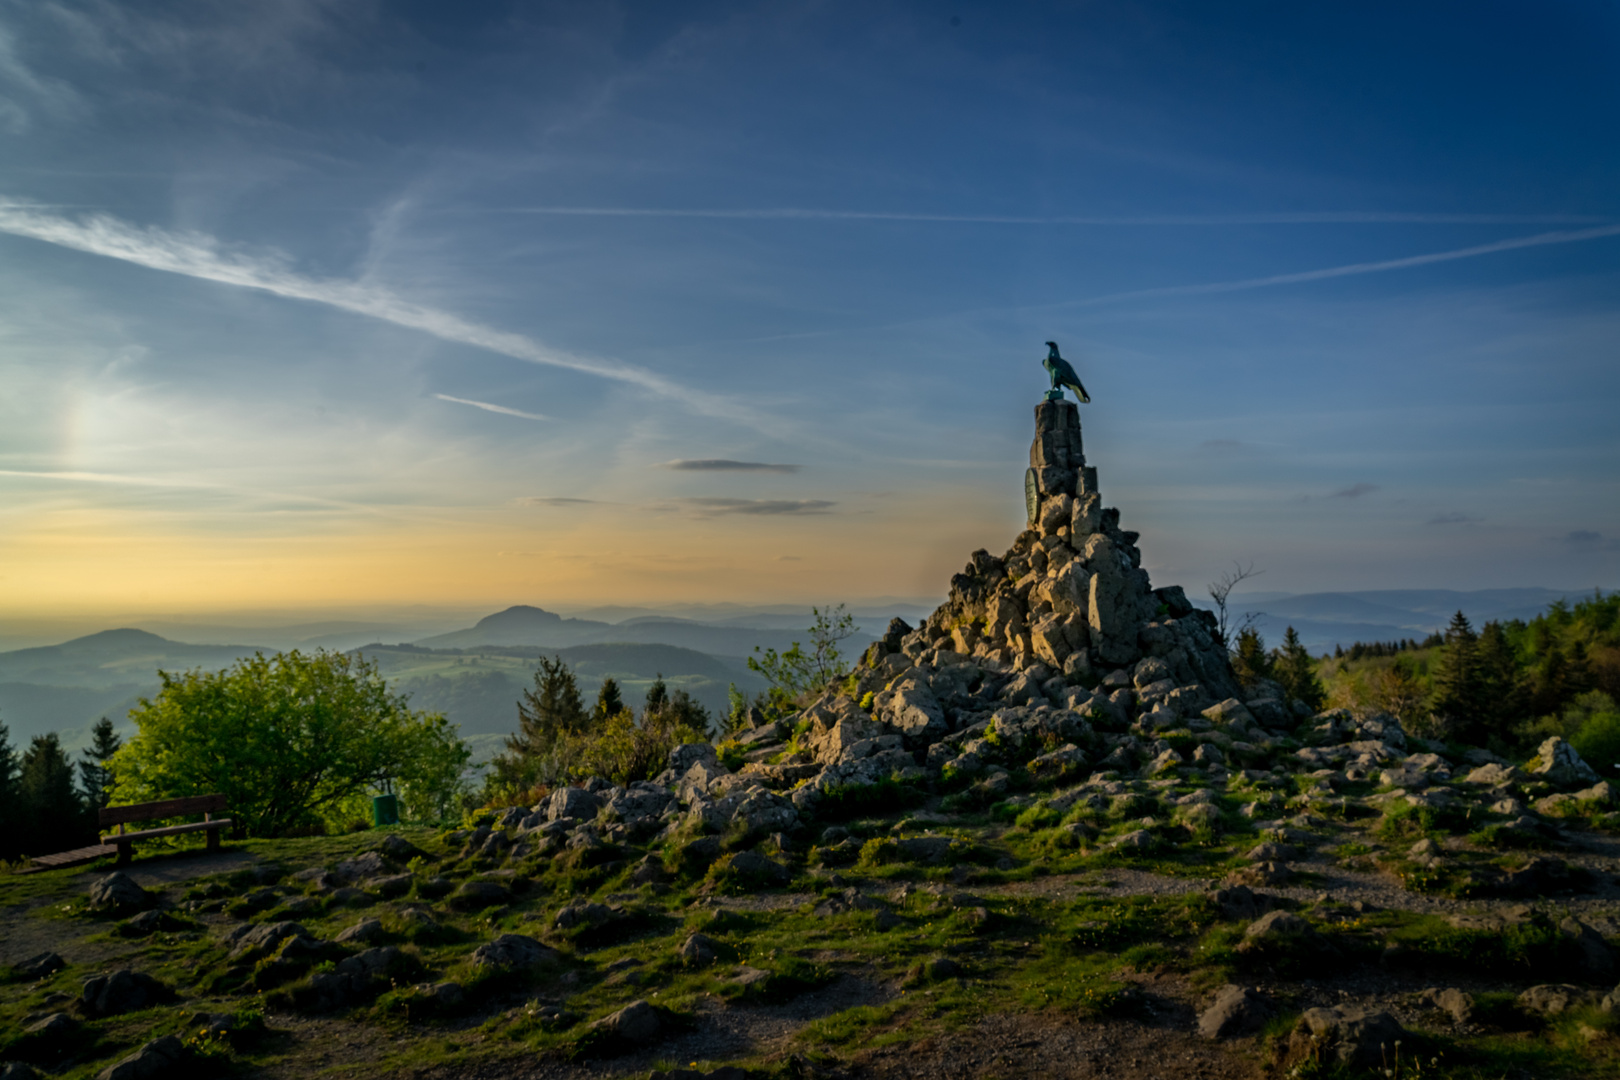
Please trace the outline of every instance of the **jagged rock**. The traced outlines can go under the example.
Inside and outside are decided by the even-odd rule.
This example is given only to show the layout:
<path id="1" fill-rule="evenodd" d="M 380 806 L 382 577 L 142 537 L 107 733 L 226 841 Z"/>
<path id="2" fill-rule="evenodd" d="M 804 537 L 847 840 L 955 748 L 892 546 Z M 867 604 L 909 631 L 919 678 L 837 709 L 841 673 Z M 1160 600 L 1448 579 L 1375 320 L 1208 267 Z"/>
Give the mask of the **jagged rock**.
<path id="1" fill-rule="evenodd" d="M 189 1055 L 181 1041 L 170 1034 L 150 1041 L 136 1051 L 100 1072 L 96 1080 L 154 1080 L 177 1070 L 188 1061 Z"/>
<path id="2" fill-rule="evenodd" d="M 580 901 L 569 905 L 560 910 L 554 920 L 554 926 L 558 929 L 566 930 L 578 927 L 601 927 L 613 921 L 623 913 L 601 903 Z"/>
<path id="3" fill-rule="evenodd" d="M 401 969 L 408 967 L 403 954 L 393 946 L 369 949 L 340 961 L 332 971 L 312 974 L 306 985 L 297 989 L 294 996 L 299 1007 L 308 1011 L 323 1012 L 347 1008 L 369 997 L 381 984 L 381 980 L 401 973 Z"/>
<path id="4" fill-rule="evenodd" d="M 239 963 L 253 960 L 272 952 L 287 938 L 297 936 L 307 936 L 307 932 L 299 923 L 288 921 L 280 921 L 256 925 L 247 924 L 241 927 L 226 940 L 231 947 L 229 958 L 232 963 Z"/>
<path id="5" fill-rule="evenodd" d="M 602 1033 L 632 1044 L 648 1042 L 659 1036 L 663 1029 L 663 1021 L 658 1011 L 645 1000 L 637 1000 L 617 1011 L 590 1024 L 589 1030 Z"/>
<path id="6" fill-rule="evenodd" d="M 1560 737 L 1554 736 L 1541 743 L 1536 758 L 1527 769 L 1531 775 L 1561 787 L 1573 787 L 1583 784 L 1595 784 L 1599 779 L 1595 771 L 1580 756 L 1573 746 Z"/>
<path id="7" fill-rule="evenodd" d="M 504 972 L 525 970 L 556 959 L 558 955 L 555 951 L 526 936 L 514 934 L 503 934 L 473 951 L 470 961 L 472 967 L 485 967 Z"/>
<path id="8" fill-rule="evenodd" d="M 1027 769 L 1034 778 L 1043 782 L 1056 782 L 1078 774 L 1084 770 L 1086 763 L 1085 754 L 1071 742 L 1055 750 L 1035 758 L 1028 762 Z"/>
<path id="9" fill-rule="evenodd" d="M 1247 885 L 1238 884 L 1216 890 L 1209 894 L 1210 899 L 1220 910 L 1222 919 L 1253 921 L 1272 908 L 1274 899 L 1271 895 L 1254 893 Z"/>
<path id="10" fill-rule="evenodd" d="M 1199 1035 L 1211 1039 L 1223 1039 L 1258 1031 L 1277 1011 L 1256 989 L 1227 984 L 1218 991 L 1212 1004 L 1198 1018 Z"/>
<path id="11" fill-rule="evenodd" d="M 783 865 L 767 857 L 754 852 L 743 851 L 734 854 L 721 865 L 745 879 L 756 881 L 766 885 L 780 886 L 786 884 L 792 877 L 791 872 Z"/>
<path id="12" fill-rule="evenodd" d="M 1518 996 L 1517 1003 L 1525 1011 L 1547 1017 L 1555 1016 L 1585 1003 L 1589 995 L 1583 988 L 1567 984 L 1543 984 L 1529 988 Z"/>
<path id="13" fill-rule="evenodd" d="M 26 1026 L 23 1032 L 31 1042 L 37 1045 L 42 1044 L 59 1045 L 76 1032 L 80 1026 L 78 1021 L 66 1013 L 56 1012 L 48 1015 Z"/>
<path id="14" fill-rule="evenodd" d="M 115 872 L 95 881 L 89 888 L 89 902 L 92 907 L 103 910 L 122 911 L 141 908 L 148 902 L 148 893 L 123 872 Z"/>
<path id="15" fill-rule="evenodd" d="M 0 1062 L 0 1080 L 41 1080 L 41 1074 L 27 1064 L 20 1062 Z"/>
<path id="16" fill-rule="evenodd" d="M 401 836 L 397 835 L 389 835 L 380 843 L 379 850 L 384 856 L 402 863 L 424 854 L 421 850 Z"/>
<path id="17" fill-rule="evenodd" d="M 396 874 L 371 879 L 365 883 L 368 888 L 386 899 L 392 899 L 402 896 L 410 890 L 414 880 L 412 875 L 408 873 Z"/>
<path id="18" fill-rule="evenodd" d="M 1598 931 L 1586 923 L 1573 917 L 1564 917 L 1557 926 L 1561 934 L 1575 943 L 1580 953 L 1582 973 L 1596 980 L 1607 980 L 1615 975 L 1616 961 L 1612 950 Z"/>
<path id="19" fill-rule="evenodd" d="M 1517 768 L 1499 763 L 1486 763 L 1472 770 L 1463 778 L 1465 783 L 1493 787 L 1499 787 L 1519 782 L 1522 778 L 1522 774 Z"/>
<path id="20" fill-rule="evenodd" d="M 510 902 L 512 898 L 510 890 L 500 882 L 474 880 L 465 882 L 452 894 L 448 902 L 454 909 L 466 911 L 477 910 Z"/>
<path id="21" fill-rule="evenodd" d="M 701 933 L 692 933 L 680 947 L 676 954 L 683 964 L 690 967 L 706 966 L 715 962 L 718 954 L 718 943 L 712 938 Z"/>
<path id="22" fill-rule="evenodd" d="M 1457 988 L 1430 988 L 1422 991 L 1419 1001 L 1449 1015 L 1456 1024 L 1465 1024 L 1471 1020 L 1475 1003 L 1473 996 Z"/>
<path id="23" fill-rule="evenodd" d="M 416 1001 L 435 1010 L 444 1011 L 454 1010 L 462 1005 L 466 997 L 465 989 L 461 984 L 451 981 L 434 984 L 421 984 L 416 987 L 417 994 Z"/>
<path id="24" fill-rule="evenodd" d="M 378 919 L 366 919 L 340 932 L 333 940 L 339 943 L 358 942 L 370 942 L 383 934 L 383 924 Z"/>
<path id="25" fill-rule="evenodd" d="M 1576 876 L 1564 860 L 1548 856 L 1532 858 L 1524 867 L 1506 872 L 1496 884 L 1495 891 L 1504 896 L 1538 897 L 1571 889 L 1576 881 Z"/>
<path id="26" fill-rule="evenodd" d="M 1361 1069 L 1371 1069 L 1393 1064 L 1396 1056 L 1395 1042 L 1402 1040 L 1406 1033 L 1399 1023 L 1387 1012 L 1371 1012 L 1353 1007 L 1309 1008 L 1301 1016 L 1291 1036 L 1290 1051 L 1297 1056 L 1309 1055 Z"/>
<path id="27" fill-rule="evenodd" d="M 341 862 L 333 867 L 333 873 L 343 881 L 354 882 L 376 877 L 386 874 L 389 868 L 381 855 L 376 850 L 362 854 L 352 859 Z"/>
<path id="28" fill-rule="evenodd" d="M 589 821 L 595 818 L 601 806 L 601 801 L 595 794 L 579 787 L 564 787 L 554 792 L 547 803 L 546 817 L 548 821 L 570 820 L 575 821 Z"/>
<path id="29" fill-rule="evenodd" d="M 67 966 L 67 962 L 56 952 L 45 952 L 29 958 L 16 965 L 16 970 L 29 980 L 34 981 L 43 979 Z"/>
<path id="30" fill-rule="evenodd" d="M 173 994 L 167 987 L 149 975 L 128 969 L 120 969 L 109 974 L 94 977 L 84 982 L 80 1005 L 81 1011 L 90 1018 L 100 1018 L 142 1009 L 169 999 Z"/>
<path id="31" fill-rule="evenodd" d="M 1609 805 L 1615 801 L 1616 789 L 1609 781 L 1601 781 L 1592 787 L 1572 793 L 1570 797 L 1578 803 L 1588 802 L 1603 805 Z"/>

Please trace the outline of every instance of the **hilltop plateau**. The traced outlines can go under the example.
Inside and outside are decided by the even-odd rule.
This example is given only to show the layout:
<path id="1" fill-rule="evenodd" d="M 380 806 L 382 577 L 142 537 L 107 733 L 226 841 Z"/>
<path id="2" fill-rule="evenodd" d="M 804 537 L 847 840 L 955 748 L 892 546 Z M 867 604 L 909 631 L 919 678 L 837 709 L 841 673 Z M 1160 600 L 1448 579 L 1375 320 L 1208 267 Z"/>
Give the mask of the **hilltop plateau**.
<path id="1" fill-rule="evenodd" d="M 1072 404 L 1040 404 L 1028 478 L 1029 525 L 1002 555 L 975 551 L 941 606 L 914 626 L 896 618 L 851 671 L 777 716 L 755 707 L 720 742 L 675 745 L 647 779 L 579 778 L 440 827 L 408 826 L 336 836 L 231 841 L 220 854 L 141 847 L 127 872 L 55 870 L 0 879 L 0 1021 L 6 1080 L 41 1074 L 114 1080 L 161 1076 L 710 1077 L 1602 1077 L 1620 1068 L 1620 820 L 1613 786 L 1556 734 L 1523 759 L 1423 737 L 1386 711 L 1313 708 L 1269 678 L 1240 677 L 1218 618 L 1147 578 L 1136 535 L 1103 503 Z"/>

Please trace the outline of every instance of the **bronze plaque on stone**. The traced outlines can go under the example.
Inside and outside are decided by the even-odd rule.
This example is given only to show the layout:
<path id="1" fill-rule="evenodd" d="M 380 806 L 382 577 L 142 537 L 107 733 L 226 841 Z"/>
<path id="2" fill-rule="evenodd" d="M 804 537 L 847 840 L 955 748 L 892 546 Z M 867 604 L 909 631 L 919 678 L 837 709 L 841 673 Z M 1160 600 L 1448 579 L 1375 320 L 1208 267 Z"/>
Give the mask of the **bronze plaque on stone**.
<path id="1" fill-rule="evenodd" d="M 1039 503 L 1039 487 L 1035 468 L 1026 469 L 1025 486 L 1026 512 L 1029 525 L 1034 525 L 1038 519 Z"/>

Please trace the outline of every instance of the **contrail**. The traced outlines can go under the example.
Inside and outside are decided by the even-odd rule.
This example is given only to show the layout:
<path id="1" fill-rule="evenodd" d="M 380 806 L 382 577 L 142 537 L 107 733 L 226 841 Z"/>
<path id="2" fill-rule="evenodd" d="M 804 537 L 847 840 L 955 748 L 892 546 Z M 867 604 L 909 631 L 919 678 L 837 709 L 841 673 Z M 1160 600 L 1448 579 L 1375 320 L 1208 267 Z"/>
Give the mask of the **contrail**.
<path id="1" fill-rule="evenodd" d="M 1196 226 L 1341 224 L 1592 224 L 1613 220 L 1605 217 L 1561 214 L 1481 214 L 1367 211 L 1314 211 L 1240 214 L 1103 216 L 1060 215 L 1050 216 L 943 214 L 876 211 L 847 211 L 805 208 L 721 209 L 631 208 L 569 206 L 493 208 L 466 212 L 591 217 L 644 217 L 751 220 L 828 220 L 1020 225 L 1149 226 Z"/>
<path id="2" fill-rule="evenodd" d="M 1530 247 L 1577 242 L 1620 235 L 1620 225 L 1608 225 L 1591 229 L 1546 233 L 1504 240 L 1455 250 L 1285 274 L 1223 282 L 1163 287 L 1116 293 L 1067 302 L 1067 306 L 1087 306 L 1136 299 L 1164 296 L 1227 292 L 1407 268 Z"/>
<path id="3" fill-rule="evenodd" d="M 223 485 L 199 481 L 174 480 L 80 471 L 37 471 L 0 469 L 0 476 L 137 486 L 192 488 L 217 488 Z"/>
<path id="4" fill-rule="evenodd" d="M 726 399 L 679 385 L 652 371 L 620 362 L 588 358 L 549 348 L 525 336 L 476 324 L 453 314 L 406 301 L 386 289 L 350 281 L 313 279 L 287 269 L 284 260 L 233 254 L 222 251 L 215 239 L 197 234 L 178 234 L 155 228 L 138 228 L 101 213 L 77 221 L 41 212 L 38 207 L 0 196 L 0 231 L 171 273 L 265 291 L 279 296 L 318 303 L 430 334 L 443 340 L 470 345 L 530 363 L 566 369 L 632 385 L 681 402 L 699 413 L 757 424 L 758 414 Z"/>
<path id="5" fill-rule="evenodd" d="M 435 393 L 434 397 L 447 402 L 457 403 L 470 406 L 490 412 L 533 420 L 543 421 L 552 419 L 551 417 L 484 402 L 456 397 L 440 393 Z"/>

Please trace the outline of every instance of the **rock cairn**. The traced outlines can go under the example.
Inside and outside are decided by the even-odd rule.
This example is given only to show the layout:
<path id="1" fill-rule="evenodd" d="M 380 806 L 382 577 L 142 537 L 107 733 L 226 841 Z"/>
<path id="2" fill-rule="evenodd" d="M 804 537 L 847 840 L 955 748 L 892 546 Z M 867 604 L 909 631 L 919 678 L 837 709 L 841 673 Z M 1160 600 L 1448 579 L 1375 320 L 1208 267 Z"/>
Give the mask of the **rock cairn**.
<path id="1" fill-rule="evenodd" d="M 1279 885 L 1320 840 L 1321 813 L 1343 820 L 1352 802 L 1385 813 L 1400 804 L 1437 813 L 1466 813 L 1539 845 L 1559 843 L 1553 819 L 1616 800 L 1565 741 L 1552 738 L 1522 770 L 1474 749 L 1457 762 L 1441 756 L 1446 747 L 1409 738 L 1393 715 L 1330 710 L 1315 714 L 1269 682 L 1240 686 L 1211 613 L 1193 607 L 1180 586 L 1154 588 L 1141 564 L 1137 533 L 1121 529 L 1119 511 L 1102 506 L 1096 469 L 1085 461 L 1078 407 L 1049 399 L 1037 406 L 1026 488 L 1030 522 L 1001 557 L 980 549 L 951 581 L 947 600 L 915 628 L 896 618 L 847 678 L 793 717 L 758 724 L 719 747 L 693 743 L 674 749 L 661 776 L 620 787 L 596 777 L 453 838 L 489 858 L 602 853 L 677 840 L 677 861 L 687 870 L 718 866 L 765 883 L 783 875 L 782 866 L 744 850 L 770 839 L 783 852 L 814 836 L 824 861 L 851 859 L 861 848 L 838 827 L 820 828 L 827 804 L 880 785 L 907 784 L 957 797 L 959 806 L 1043 804 L 1064 813 L 1084 802 L 1096 817 L 1138 826 L 1106 838 L 1084 821 L 1065 826 L 1075 843 L 1149 854 L 1183 838 L 1228 829 L 1220 806 L 1226 795 L 1263 839 L 1249 853 L 1249 884 Z M 1479 888 L 1529 897 L 1574 884 L 1562 860 L 1538 857 L 1515 871 L 1476 868 Z M 1401 857 L 1414 869 L 1428 873 L 1453 863 L 1456 853 L 1427 841 Z M 632 875 L 637 882 L 660 882 L 667 869 L 649 854 Z M 936 862 L 950 852 L 918 849 L 904 857 Z M 899 843 L 915 845 L 949 838 L 911 837 Z"/>

